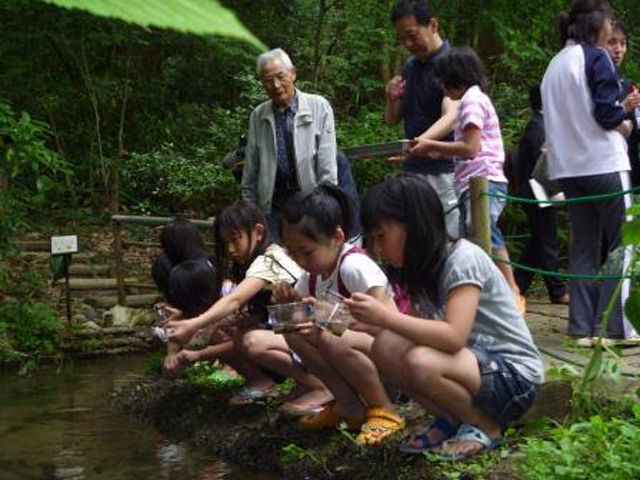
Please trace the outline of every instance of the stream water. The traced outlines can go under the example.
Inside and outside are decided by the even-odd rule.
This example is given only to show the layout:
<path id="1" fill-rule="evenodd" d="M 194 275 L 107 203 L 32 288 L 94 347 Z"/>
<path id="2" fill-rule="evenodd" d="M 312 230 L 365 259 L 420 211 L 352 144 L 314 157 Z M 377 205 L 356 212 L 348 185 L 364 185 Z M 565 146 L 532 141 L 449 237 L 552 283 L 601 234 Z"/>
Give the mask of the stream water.
<path id="1" fill-rule="evenodd" d="M 171 441 L 152 428 L 113 410 L 110 405 L 109 392 L 120 385 L 135 380 L 144 370 L 143 359 L 139 357 L 121 357 L 77 363 L 72 369 L 58 374 L 54 367 L 45 367 L 29 377 L 19 377 L 15 374 L 0 373 L 0 480 L 91 480 L 95 479 L 132 480 L 161 479 L 176 480 L 276 480 L 275 476 L 250 472 L 231 466 L 196 449 Z"/>

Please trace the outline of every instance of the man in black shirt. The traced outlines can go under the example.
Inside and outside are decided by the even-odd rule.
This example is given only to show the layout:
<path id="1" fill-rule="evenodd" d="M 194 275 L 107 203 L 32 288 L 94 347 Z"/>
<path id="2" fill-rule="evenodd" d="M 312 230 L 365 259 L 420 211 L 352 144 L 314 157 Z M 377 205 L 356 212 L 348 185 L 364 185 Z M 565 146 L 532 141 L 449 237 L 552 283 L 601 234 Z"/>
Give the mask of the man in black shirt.
<path id="1" fill-rule="evenodd" d="M 439 77 L 435 74 L 435 65 L 439 57 L 451 49 L 448 43 L 440 37 L 438 21 L 432 8 L 425 0 L 417 1 L 400 0 L 394 6 L 391 12 L 391 20 L 395 28 L 399 41 L 412 55 L 406 63 L 401 74 L 391 79 L 386 88 L 385 118 L 388 124 L 393 126 L 403 121 L 406 139 L 413 139 L 419 137 L 441 140 L 453 139 L 453 129 L 455 125 L 457 113 L 457 102 L 445 97 Z M 410 155 L 404 162 L 403 169 L 408 172 L 424 175 L 438 193 L 446 212 L 457 204 L 457 200 L 453 180 L 454 163 L 452 159 L 446 158 L 435 159 Z M 454 237 L 458 235 L 458 211 L 455 209 L 446 216 L 447 230 Z"/>

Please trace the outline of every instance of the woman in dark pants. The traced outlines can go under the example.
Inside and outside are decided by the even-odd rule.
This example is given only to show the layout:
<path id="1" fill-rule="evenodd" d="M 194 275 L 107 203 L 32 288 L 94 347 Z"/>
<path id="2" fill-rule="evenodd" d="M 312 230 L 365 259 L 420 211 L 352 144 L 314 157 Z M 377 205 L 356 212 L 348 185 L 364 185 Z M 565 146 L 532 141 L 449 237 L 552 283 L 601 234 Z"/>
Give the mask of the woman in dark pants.
<path id="1" fill-rule="evenodd" d="M 551 207 L 540 208 L 537 204 L 526 204 L 521 205 L 527 217 L 531 235 L 519 260 L 521 264 L 532 267 L 554 272 L 558 270 L 559 257 L 559 240 L 557 234 L 557 217 L 555 209 Z M 529 92 L 529 100 L 532 111 L 532 116 L 527 125 L 518 146 L 518 157 L 514 178 L 518 194 L 528 198 L 534 198 L 529 181 L 545 140 L 544 124 L 540 89 L 539 85 L 534 85 Z M 565 282 L 554 276 L 543 276 L 549 297 L 552 303 L 569 305 L 570 300 Z M 534 273 L 516 268 L 515 278 L 522 294 L 525 295 L 534 278 Z"/>

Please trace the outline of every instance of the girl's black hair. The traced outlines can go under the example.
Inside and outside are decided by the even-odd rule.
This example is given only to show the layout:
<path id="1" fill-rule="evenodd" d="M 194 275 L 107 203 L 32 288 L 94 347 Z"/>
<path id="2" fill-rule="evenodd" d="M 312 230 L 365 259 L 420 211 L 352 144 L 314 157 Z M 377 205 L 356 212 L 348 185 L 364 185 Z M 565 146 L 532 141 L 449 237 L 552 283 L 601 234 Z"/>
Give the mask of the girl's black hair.
<path id="1" fill-rule="evenodd" d="M 391 23 L 393 24 L 406 17 L 413 16 L 418 24 L 424 25 L 428 25 L 431 19 L 435 18 L 435 12 L 431 5 L 425 0 L 399 0 L 393 5 L 390 15 Z"/>
<path id="2" fill-rule="evenodd" d="M 283 224 L 294 226 L 305 236 L 316 242 L 333 235 L 337 228 L 342 228 L 345 238 L 349 238 L 353 229 L 354 217 L 352 199 L 338 186 L 327 183 L 322 183 L 309 193 L 297 193 L 288 200 L 283 210 Z"/>
<path id="3" fill-rule="evenodd" d="M 268 245 L 267 219 L 261 209 L 253 203 L 244 200 L 236 202 L 221 212 L 214 224 L 215 252 L 221 278 L 229 278 L 236 283 L 240 283 L 244 278 L 246 271 L 256 257 L 264 253 Z M 222 236 L 222 232 L 235 232 L 247 234 L 251 242 L 253 235 L 253 228 L 260 223 L 264 228 L 264 234 L 248 261 L 242 265 L 232 262 L 228 255 L 227 245 Z"/>
<path id="4" fill-rule="evenodd" d="M 186 260 L 198 257 L 206 257 L 210 256 L 206 249 L 203 239 L 197 226 L 187 219 L 178 217 L 166 225 L 162 230 L 160 234 L 160 241 L 163 251 L 174 266 L 181 263 Z"/>
<path id="5" fill-rule="evenodd" d="M 557 22 L 562 44 L 564 45 L 567 40 L 571 39 L 579 43 L 583 43 L 594 45 L 597 41 L 599 35 L 606 21 L 614 18 L 614 11 L 606 0 L 574 0 L 568 10 L 562 12 L 559 16 Z"/>
<path id="6" fill-rule="evenodd" d="M 443 56 L 439 58 L 436 64 L 436 73 L 445 87 L 457 89 L 460 88 L 467 88 L 478 85 L 485 94 L 488 90 L 488 80 L 484 72 L 484 67 L 482 61 L 474 50 L 469 47 L 465 46 L 453 48 Z"/>
<path id="7" fill-rule="evenodd" d="M 165 253 L 161 252 L 152 263 L 151 271 L 154 282 L 159 290 L 167 301 L 171 304 L 169 288 L 169 281 L 173 265 Z"/>
<path id="8" fill-rule="evenodd" d="M 427 297 L 435 306 L 441 306 L 444 301 L 440 294 L 441 275 L 447 256 L 447 246 L 448 238 L 442 204 L 436 192 L 426 180 L 417 174 L 401 173 L 387 179 L 371 188 L 366 195 L 362 207 L 362 222 L 367 235 L 387 222 L 392 221 L 403 225 L 407 233 L 404 255 L 403 267 L 398 269 L 390 267 L 388 271 L 391 280 L 405 289 L 413 300 Z"/>
<path id="9" fill-rule="evenodd" d="M 618 32 L 622 33 L 625 37 L 628 37 L 628 29 L 626 24 L 622 21 L 618 20 L 618 21 L 614 22 L 612 28 L 613 32 Z"/>
<path id="10" fill-rule="evenodd" d="M 183 262 L 172 269 L 169 281 L 169 288 L 171 299 L 171 305 L 181 310 L 185 318 L 193 318 L 204 312 L 220 298 L 221 283 L 216 270 L 210 260 L 202 257 Z"/>

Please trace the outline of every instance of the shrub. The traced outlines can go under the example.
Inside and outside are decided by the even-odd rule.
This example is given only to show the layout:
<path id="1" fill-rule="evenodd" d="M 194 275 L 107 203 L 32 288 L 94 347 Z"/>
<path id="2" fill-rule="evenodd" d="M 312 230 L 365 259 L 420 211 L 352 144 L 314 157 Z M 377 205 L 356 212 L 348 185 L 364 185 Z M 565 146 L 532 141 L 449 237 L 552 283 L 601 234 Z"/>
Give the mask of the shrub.
<path id="1" fill-rule="evenodd" d="M 124 162 L 122 174 L 125 203 L 145 213 L 163 211 L 175 213 L 189 210 L 196 211 L 201 215 L 214 215 L 216 208 L 211 205 L 225 206 L 237 193 L 237 185 L 230 171 L 226 169 L 219 163 L 217 151 L 211 147 L 199 147 L 191 154 L 179 151 L 170 143 L 153 152 L 141 154 L 133 154 Z"/>
<path id="2" fill-rule="evenodd" d="M 0 361 L 23 360 L 36 360 L 44 355 L 50 355 L 59 352 L 62 346 L 62 325 L 52 307 L 40 300 L 46 298 L 46 282 L 39 274 L 27 273 L 19 277 L 9 275 L 8 271 L 3 269 L 0 273 L 0 326 Z"/>

